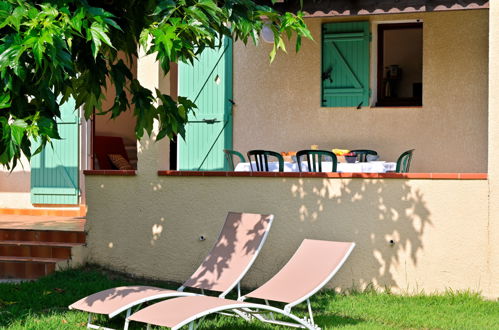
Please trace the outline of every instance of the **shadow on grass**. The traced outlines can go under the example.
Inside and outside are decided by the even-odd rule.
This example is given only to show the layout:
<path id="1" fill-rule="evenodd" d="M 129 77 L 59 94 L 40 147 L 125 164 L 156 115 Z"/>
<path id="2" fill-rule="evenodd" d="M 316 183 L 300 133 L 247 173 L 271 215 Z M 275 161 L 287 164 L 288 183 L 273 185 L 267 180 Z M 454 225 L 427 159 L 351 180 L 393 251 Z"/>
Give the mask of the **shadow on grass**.
<path id="1" fill-rule="evenodd" d="M 0 328 L 13 329 L 72 329 L 86 326 L 88 314 L 81 312 L 68 310 L 67 306 L 79 299 L 95 292 L 118 286 L 143 284 L 172 289 L 177 287 L 177 284 L 140 279 L 128 277 L 122 274 L 111 272 L 95 266 L 87 266 L 83 268 L 59 272 L 35 281 L 12 284 L 0 284 Z M 276 326 L 261 323 L 256 321 L 248 323 L 243 320 L 225 316 L 215 315 L 207 318 L 199 328 L 204 329 L 216 328 L 221 329 L 276 329 Z M 320 300 L 313 300 L 313 304 L 316 311 L 316 320 L 322 325 L 326 324 L 337 327 L 357 324 L 363 320 L 334 314 L 324 314 L 328 302 L 321 297 Z M 120 315 L 110 320 L 104 316 L 98 315 L 93 318 L 93 322 L 105 327 L 122 328 L 124 323 L 124 315 Z M 301 306 L 297 306 L 294 311 L 301 317 L 307 315 L 307 309 Z M 129 329 L 143 329 L 146 325 L 132 322 Z M 229 298 L 235 298 L 232 294 Z"/>
<path id="2" fill-rule="evenodd" d="M 399 295 L 392 295 L 388 292 L 377 292 L 373 290 L 350 291 L 349 294 L 337 294 L 331 291 L 324 291 L 315 295 L 311 300 L 315 321 L 323 329 L 339 328 L 348 329 L 441 329 L 457 328 L 464 329 L 495 329 L 499 323 L 498 301 L 486 301 L 476 293 L 449 292 L 441 295 L 427 295 L 421 294 L 413 296 Z M 24 329 L 37 330 L 86 328 L 87 313 L 67 310 L 68 305 L 92 293 L 118 286 L 143 284 L 171 289 L 176 288 L 179 284 L 132 278 L 119 273 L 110 272 L 93 266 L 59 272 L 36 281 L 17 284 L 0 284 L 0 329 L 19 330 Z M 243 320 L 219 315 L 211 315 L 201 324 L 200 329 L 284 329 L 284 328 L 258 322 L 247 323 Z M 120 315 L 110 320 L 103 316 L 97 316 L 93 322 L 103 326 L 118 329 L 122 328 L 124 323 L 124 315 Z M 293 313 L 300 317 L 308 316 L 306 304 L 301 304 L 293 308 Z M 144 324 L 132 322 L 129 329 L 146 329 Z M 229 298 L 235 299 L 234 292 Z"/>
<path id="3" fill-rule="evenodd" d="M 14 326 L 14 328 L 32 328 L 32 324 L 36 329 L 37 320 L 50 319 L 54 317 L 62 319 L 69 318 L 78 323 L 86 322 L 86 313 L 71 312 L 66 308 L 72 303 L 90 294 L 117 286 L 134 285 L 140 284 L 145 285 L 152 285 L 170 289 L 178 287 L 177 284 L 133 278 L 105 270 L 96 266 L 88 266 L 83 268 L 58 272 L 38 280 L 13 284 L 6 283 L 0 284 L 0 328 Z M 30 324 L 30 326 L 20 326 L 23 324 Z M 52 329 L 53 325 L 47 326 Z"/>

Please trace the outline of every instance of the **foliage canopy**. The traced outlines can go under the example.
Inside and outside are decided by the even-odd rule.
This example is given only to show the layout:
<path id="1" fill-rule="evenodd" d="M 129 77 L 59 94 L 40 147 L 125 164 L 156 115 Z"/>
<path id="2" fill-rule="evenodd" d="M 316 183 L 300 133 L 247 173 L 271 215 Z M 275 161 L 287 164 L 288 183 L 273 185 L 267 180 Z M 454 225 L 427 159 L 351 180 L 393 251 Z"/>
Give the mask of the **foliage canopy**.
<path id="1" fill-rule="evenodd" d="M 204 49 L 219 47 L 222 36 L 228 36 L 237 40 L 258 42 L 260 32 L 266 24 L 274 32 L 274 46 L 270 54 L 271 61 L 279 49 L 286 51 L 284 39 L 296 34 L 296 49 L 300 49 L 302 37 L 312 38 L 300 13 L 280 13 L 272 8 L 272 0 L 267 5 L 248 0 L 143 0 L 105 0 L 46 0 L 42 1 L 0 0 L 0 163 L 8 167 L 15 167 L 22 154 L 29 158 L 41 150 L 50 140 L 59 138 L 56 120 L 60 115 L 59 107 L 70 98 L 75 98 L 77 107 L 82 106 L 87 119 L 95 112 L 99 114 L 110 113 L 113 119 L 128 110 L 131 102 L 135 105 L 136 126 L 135 130 L 137 138 L 141 138 L 145 132 L 152 133 L 154 119 L 159 122 L 158 140 L 165 137 L 171 138 L 176 134 L 184 136 L 188 113 L 195 110 L 196 106 L 192 101 L 182 97 L 175 100 L 157 90 L 153 93 L 141 85 L 118 54 L 125 54 L 129 64 L 137 57 L 139 45 L 146 54 L 155 54 L 165 74 L 169 72 L 171 63 L 181 61 L 193 63 Z M 112 107 L 103 110 L 102 103 L 106 88 L 115 88 L 116 94 Z M 42 143 L 36 151 L 30 150 L 33 139 Z"/>

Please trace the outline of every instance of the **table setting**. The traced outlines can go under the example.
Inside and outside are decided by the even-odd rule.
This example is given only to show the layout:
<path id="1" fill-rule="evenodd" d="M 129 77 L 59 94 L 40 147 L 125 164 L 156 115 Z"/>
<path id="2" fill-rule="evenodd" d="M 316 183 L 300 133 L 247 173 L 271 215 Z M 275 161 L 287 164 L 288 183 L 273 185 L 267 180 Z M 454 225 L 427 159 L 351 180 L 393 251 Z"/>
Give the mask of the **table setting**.
<path id="1" fill-rule="evenodd" d="M 336 156 L 338 161 L 337 164 L 336 172 L 343 173 L 379 173 L 394 172 L 398 163 L 379 160 L 379 156 L 372 154 L 364 155 L 363 160 L 365 161 L 360 161 L 358 155 L 346 149 L 333 149 L 332 151 Z M 283 172 L 298 172 L 300 171 L 296 157 L 296 152 L 282 152 L 281 155 L 284 160 Z M 241 172 L 248 172 L 256 169 L 256 164 L 253 160 L 252 162 L 241 162 L 235 166 L 234 171 Z M 279 161 L 268 161 L 268 172 L 279 172 Z M 322 165 L 322 172 L 332 172 L 332 162 L 323 160 L 320 165 Z M 307 158 L 302 157 L 301 166 L 301 172 L 309 172 L 307 161 L 302 161 Z M 312 150 L 316 150 L 315 146 L 312 146 Z"/>

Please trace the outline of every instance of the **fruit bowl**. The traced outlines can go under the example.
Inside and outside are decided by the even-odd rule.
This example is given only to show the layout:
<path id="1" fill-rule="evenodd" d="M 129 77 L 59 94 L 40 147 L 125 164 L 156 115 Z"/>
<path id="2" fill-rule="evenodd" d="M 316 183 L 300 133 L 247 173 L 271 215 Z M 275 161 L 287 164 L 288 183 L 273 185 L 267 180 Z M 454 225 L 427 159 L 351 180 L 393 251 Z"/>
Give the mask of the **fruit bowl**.
<path id="1" fill-rule="evenodd" d="M 357 159 L 357 156 L 344 156 L 347 163 L 355 163 Z"/>

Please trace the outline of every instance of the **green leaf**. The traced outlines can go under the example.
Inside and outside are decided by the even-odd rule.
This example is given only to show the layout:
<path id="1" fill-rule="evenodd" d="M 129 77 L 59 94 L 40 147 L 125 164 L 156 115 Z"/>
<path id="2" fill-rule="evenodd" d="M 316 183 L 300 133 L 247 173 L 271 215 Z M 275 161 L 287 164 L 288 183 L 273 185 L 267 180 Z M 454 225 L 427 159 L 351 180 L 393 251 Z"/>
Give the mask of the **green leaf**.
<path id="1" fill-rule="evenodd" d="M 0 109 L 2 109 L 9 108 L 11 105 L 10 98 L 10 94 L 8 93 L 0 93 Z"/>
<path id="2" fill-rule="evenodd" d="M 19 146 L 20 146 L 27 126 L 26 122 L 24 122 L 24 121 L 19 119 L 14 121 L 11 125 L 11 130 L 12 140 Z"/>
<path id="3" fill-rule="evenodd" d="M 26 13 L 26 9 L 22 6 L 19 6 L 15 8 L 9 18 L 10 23 L 12 24 L 14 28 L 18 31 L 20 30 L 20 26 L 23 18 Z"/>
<path id="4" fill-rule="evenodd" d="M 97 54 L 99 51 L 101 45 L 101 41 L 113 48 L 114 48 L 111 41 L 106 33 L 108 29 L 96 22 L 93 22 L 89 30 L 92 42 L 92 49 L 93 57 L 96 58 Z"/>
<path id="5" fill-rule="evenodd" d="M 70 23 L 71 27 L 80 33 L 81 33 L 83 24 L 83 20 L 85 19 L 85 13 L 83 8 L 79 8 L 81 9 L 77 10 L 75 15 L 71 18 Z"/>
<path id="6" fill-rule="evenodd" d="M 38 122 L 37 125 L 39 129 L 39 134 L 42 136 L 46 136 L 53 139 L 60 139 L 59 133 L 58 132 L 56 123 L 54 119 L 45 117 L 41 117 Z"/>

